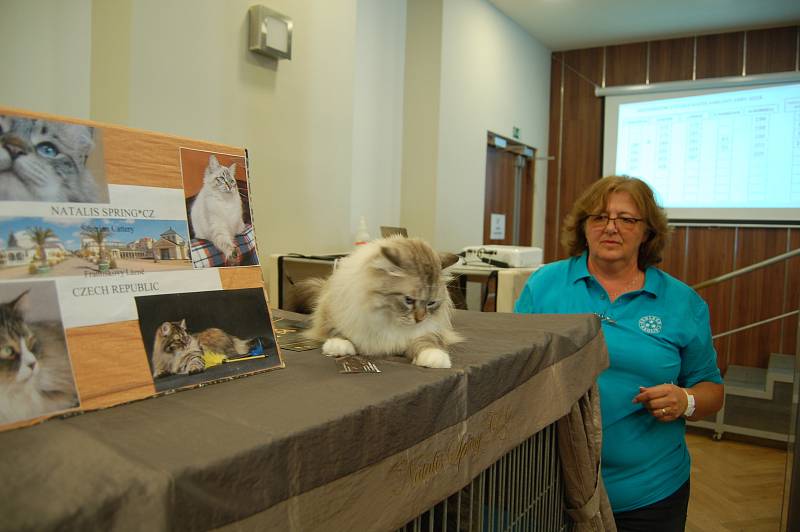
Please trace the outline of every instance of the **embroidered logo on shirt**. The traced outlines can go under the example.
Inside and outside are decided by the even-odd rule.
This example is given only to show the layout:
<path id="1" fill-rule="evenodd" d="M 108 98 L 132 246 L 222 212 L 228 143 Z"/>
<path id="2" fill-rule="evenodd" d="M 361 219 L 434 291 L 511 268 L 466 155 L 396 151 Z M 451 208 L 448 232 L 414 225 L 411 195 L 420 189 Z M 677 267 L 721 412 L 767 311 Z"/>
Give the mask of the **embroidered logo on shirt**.
<path id="1" fill-rule="evenodd" d="M 652 315 L 641 317 L 639 321 L 639 326 L 642 331 L 649 334 L 656 334 L 661 332 L 662 328 L 662 322 L 660 318 Z"/>

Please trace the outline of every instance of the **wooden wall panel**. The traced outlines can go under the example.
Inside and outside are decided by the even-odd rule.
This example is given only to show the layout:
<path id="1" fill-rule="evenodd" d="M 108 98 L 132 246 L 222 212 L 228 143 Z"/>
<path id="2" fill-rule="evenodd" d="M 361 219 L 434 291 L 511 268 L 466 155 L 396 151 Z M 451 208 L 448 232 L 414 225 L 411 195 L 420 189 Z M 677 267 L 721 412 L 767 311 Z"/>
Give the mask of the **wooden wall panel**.
<path id="1" fill-rule="evenodd" d="M 604 48 L 600 47 L 578 50 L 564 52 L 563 56 L 567 68 L 578 74 L 582 77 L 591 85 L 598 86 L 602 84 L 603 74 L 603 64 Z"/>
<path id="2" fill-rule="evenodd" d="M 558 207 L 560 192 L 561 145 L 562 70 L 564 69 L 563 54 L 559 52 L 553 54 L 551 60 L 550 104 L 549 123 L 549 155 L 553 157 L 548 166 L 546 198 L 545 227 L 545 239 L 543 249 L 544 262 L 552 262 L 558 254 L 559 246 L 559 239 L 558 235 L 559 221 L 562 217 Z"/>
<path id="3" fill-rule="evenodd" d="M 697 37 L 696 54 L 696 79 L 742 75 L 744 32 L 735 32 Z"/>
<path id="4" fill-rule="evenodd" d="M 520 212 L 519 245 L 524 246 L 532 246 L 532 228 L 533 206 L 535 167 L 534 160 L 526 157 L 526 163 L 522 174 Z"/>
<path id="5" fill-rule="evenodd" d="M 602 121 L 602 99 L 593 96 L 594 85 L 601 85 L 604 77 L 607 85 L 622 83 L 629 79 L 638 84 L 641 76 L 641 60 L 637 54 L 646 43 L 554 53 L 551 83 L 550 154 L 557 158 L 549 165 L 545 238 L 545 261 L 550 262 L 564 257 L 558 243 L 559 227 L 578 195 L 601 173 Z M 787 298 L 783 301 L 783 292 L 776 296 L 765 284 L 777 274 L 770 269 L 759 276 L 702 290 L 700 294 L 709 304 L 714 334 L 732 329 L 732 315 L 741 322 L 748 312 L 760 315 L 773 309 L 778 299 L 783 307 L 800 306 L 800 258 L 783 267 L 786 279 Z M 733 271 L 737 228 L 678 228 L 661 265 L 668 272 L 691 284 Z M 735 348 L 729 351 L 730 339 L 715 341 L 723 371 L 728 363 L 765 365 L 771 349 L 794 354 L 798 322 L 784 319 L 778 335 L 770 327 L 744 335 L 735 335 Z M 696 78 L 741 76 L 745 59 L 745 31 L 696 37 Z M 797 26 L 788 28 L 748 31 L 747 36 L 747 74 L 784 71 L 797 51 Z M 691 79 L 695 52 L 695 37 L 650 42 L 649 63 L 649 79 L 651 83 Z M 761 260 L 774 249 L 786 252 L 787 229 L 766 228 L 741 233 L 748 245 L 740 244 L 736 258 L 736 268 Z M 800 248 L 800 228 L 788 232 L 790 249 Z M 746 309 L 747 299 L 769 298 L 760 309 Z M 562 57 L 565 64 L 563 80 L 560 64 Z M 778 336 L 779 346 L 775 348 L 773 336 Z M 564 120 L 559 121 L 562 103 Z"/>
<path id="6" fill-rule="evenodd" d="M 657 267 L 679 279 L 684 279 L 686 274 L 685 269 L 685 250 L 687 239 L 689 232 L 689 228 L 684 227 L 675 228 L 670 241 L 664 251 L 663 256 L 663 260 Z"/>
<path id="7" fill-rule="evenodd" d="M 692 79 L 693 72 L 695 39 L 691 37 L 686 38 L 650 42 L 649 78 L 650 83 L 654 83 Z"/>
<path id="8" fill-rule="evenodd" d="M 635 43 L 615 46 L 606 47 L 606 71 L 605 86 L 628 85 L 645 84 L 647 80 L 647 60 L 648 48 L 647 43 Z"/>
<path id="9" fill-rule="evenodd" d="M 736 228 L 691 228 L 687 252 L 689 258 L 685 281 L 689 286 L 711 279 L 733 270 Z M 712 334 L 717 334 L 730 330 L 730 322 L 732 298 L 732 289 L 728 283 L 702 289 L 698 293 L 707 303 L 709 307 Z M 729 349 L 730 337 L 724 337 L 714 342 L 718 355 L 718 364 L 723 373 L 729 363 Z"/>
<path id="10" fill-rule="evenodd" d="M 798 26 L 791 27 L 750 31 L 746 32 L 746 75 L 751 75 L 795 70 L 796 66 Z"/>
<path id="11" fill-rule="evenodd" d="M 559 211 L 561 215 L 557 222 L 559 226 L 570 210 L 576 198 L 594 181 L 600 177 L 602 160 L 601 130 L 596 126 L 602 122 L 602 101 L 596 97 L 594 92 L 602 77 L 602 61 L 603 51 L 600 47 L 565 54 L 565 65 L 563 84 L 565 102 L 562 127 L 562 140 L 564 149 L 570 149 L 570 156 L 562 159 Z M 565 258 L 564 251 L 559 247 L 556 258 Z"/>
<path id="12" fill-rule="evenodd" d="M 787 285 L 787 294 L 784 307 L 782 312 L 788 312 L 800 309 L 800 256 L 787 261 L 787 270 L 788 274 Z M 798 354 L 798 325 L 800 319 L 799 315 L 782 320 L 783 326 L 780 354 Z M 796 228 L 789 230 L 789 251 L 793 250 L 800 249 L 800 228 Z"/>
<path id="13" fill-rule="evenodd" d="M 734 307 L 736 311 L 733 315 L 731 324 L 732 328 L 740 327 L 781 314 L 783 306 L 784 282 L 787 263 L 779 263 L 744 275 L 732 281 L 734 288 Z M 735 334 L 731 339 L 731 358 L 741 365 L 756 367 L 767 367 L 769 354 L 780 350 L 780 322 L 775 322 Z M 740 228 L 738 248 L 736 259 L 736 269 L 742 268 L 786 252 L 786 230 L 779 230 L 759 228 Z"/>

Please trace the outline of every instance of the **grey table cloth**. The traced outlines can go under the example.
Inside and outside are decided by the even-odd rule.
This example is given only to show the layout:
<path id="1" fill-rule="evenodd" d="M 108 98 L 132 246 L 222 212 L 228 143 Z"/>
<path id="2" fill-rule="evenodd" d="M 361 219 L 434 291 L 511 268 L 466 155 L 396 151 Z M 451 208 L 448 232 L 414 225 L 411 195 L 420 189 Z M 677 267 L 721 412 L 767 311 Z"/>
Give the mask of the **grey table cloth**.
<path id="1" fill-rule="evenodd" d="M 453 323 L 466 340 L 451 349 L 453 369 L 437 370 L 416 367 L 398 356 L 377 361 L 381 374 L 340 374 L 334 362 L 316 350 L 284 353 L 287 368 L 0 433 L 0 527 L 4 530 L 202 530 L 218 528 L 236 530 L 392 530 L 462 487 L 493 462 L 536 432 L 560 419 L 559 438 L 568 507 L 579 528 L 589 530 L 614 529 L 598 472 L 600 433 L 596 378 L 609 361 L 598 319 L 587 315 L 519 315 L 458 311 Z"/>

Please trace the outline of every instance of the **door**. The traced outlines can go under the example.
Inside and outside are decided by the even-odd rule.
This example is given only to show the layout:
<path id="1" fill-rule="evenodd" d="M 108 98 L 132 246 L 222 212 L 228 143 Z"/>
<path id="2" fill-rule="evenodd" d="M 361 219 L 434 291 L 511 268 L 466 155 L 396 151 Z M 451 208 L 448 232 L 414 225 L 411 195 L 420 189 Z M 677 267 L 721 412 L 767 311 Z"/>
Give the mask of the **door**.
<path id="1" fill-rule="evenodd" d="M 487 149 L 483 244 L 502 245 L 531 246 L 532 237 L 533 178 L 535 149 L 489 132 Z"/>

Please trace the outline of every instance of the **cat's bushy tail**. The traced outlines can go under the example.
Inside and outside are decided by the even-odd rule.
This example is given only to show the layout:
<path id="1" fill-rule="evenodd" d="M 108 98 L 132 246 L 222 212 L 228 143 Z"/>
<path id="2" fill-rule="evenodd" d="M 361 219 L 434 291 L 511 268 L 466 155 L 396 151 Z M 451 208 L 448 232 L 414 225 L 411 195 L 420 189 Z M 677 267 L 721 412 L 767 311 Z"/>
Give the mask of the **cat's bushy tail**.
<path id="1" fill-rule="evenodd" d="M 328 279 L 316 277 L 302 280 L 294 284 L 294 292 L 293 311 L 301 313 L 310 314 L 317 305 L 318 299 L 321 291 Z"/>
<path id="2" fill-rule="evenodd" d="M 231 336 L 235 350 L 238 355 L 247 355 L 257 340 L 257 338 L 245 340 L 239 338 L 234 336 Z"/>

